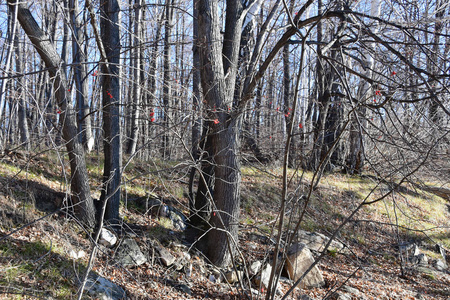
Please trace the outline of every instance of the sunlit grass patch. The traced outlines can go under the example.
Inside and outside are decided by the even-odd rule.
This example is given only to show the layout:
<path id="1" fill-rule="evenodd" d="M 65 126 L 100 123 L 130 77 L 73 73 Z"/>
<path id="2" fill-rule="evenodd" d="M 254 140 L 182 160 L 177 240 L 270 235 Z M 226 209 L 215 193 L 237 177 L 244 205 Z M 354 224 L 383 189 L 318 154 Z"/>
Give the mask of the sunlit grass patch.
<path id="1" fill-rule="evenodd" d="M 0 285 L 11 287 L 11 292 L 22 292 L 26 295 L 30 290 L 60 299 L 66 299 L 76 294 L 77 286 L 74 279 L 75 265 L 69 260 L 60 255 L 54 244 L 41 242 L 42 241 L 28 242 L 17 240 L 4 240 L 0 245 Z"/>

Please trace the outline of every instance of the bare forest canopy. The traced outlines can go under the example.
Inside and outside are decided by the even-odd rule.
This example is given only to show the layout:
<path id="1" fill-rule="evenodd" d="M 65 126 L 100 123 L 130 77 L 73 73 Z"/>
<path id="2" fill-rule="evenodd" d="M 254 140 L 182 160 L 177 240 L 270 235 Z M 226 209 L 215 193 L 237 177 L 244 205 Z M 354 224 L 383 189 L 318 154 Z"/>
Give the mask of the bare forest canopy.
<path id="1" fill-rule="evenodd" d="M 8 0 L 0 4 L 0 148 L 3 158 L 19 153 L 30 158 L 40 153 L 59 152 L 65 192 L 73 215 L 91 234 L 94 246 L 103 226 L 120 227 L 126 217 L 121 210 L 127 185 L 137 179 L 123 176 L 134 162 L 162 161 L 168 163 L 167 174 L 176 174 L 185 185 L 184 194 L 173 197 L 186 200 L 186 221 L 192 240 L 201 240 L 198 246 L 211 263 L 221 267 L 234 265 L 240 255 L 240 229 L 242 201 L 242 167 L 252 166 L 271 174 L 272 168 L 279 168 L 280 191 L 274 199 L 279 214 L 272 232 L 274 244 L 271 253 L 280 253 L 295 240 L 313 196 L 325 174 L 339 172 L 372 180 L 375 184 L 338 228 L 342 227 L 360 210 L 407 189 L 420 189 L 448 200 L 450 172 L 450 6 L 448 1 L 358 0 L 352 1 L 296 0 L 191 0 L 77 1 Z M 93 177 L 86 161 L 100 154 L 102 176 Z M 273 297 L 280 272 L 273 267 L 266 299 Z M 300 210 L 295 220 L 286 217 L 294 204 Z M 143 170 L 141 177 L 151 178 L 161 174 Z M 286 257 L 274 255 L 274 265 Z M 303 172 L 312 172 L 313 177 L 306 179 Z"/>

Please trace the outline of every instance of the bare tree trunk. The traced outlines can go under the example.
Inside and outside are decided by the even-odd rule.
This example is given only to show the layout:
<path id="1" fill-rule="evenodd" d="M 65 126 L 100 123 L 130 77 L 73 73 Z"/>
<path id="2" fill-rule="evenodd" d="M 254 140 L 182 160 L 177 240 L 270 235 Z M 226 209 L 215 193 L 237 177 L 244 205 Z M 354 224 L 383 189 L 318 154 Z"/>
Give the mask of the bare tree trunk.
<path id="1" fill-rule="evenodd" d="M 445 9 L 447 5 L 443 5 L 448 2 L 441 0 L 436 0 L 436 6 L 435 17 L 436 19 L 433 38 L 433 48 L 432 52 L 431 59 L 427 61 L 430 73 L 434 75 L 439 73 L 441 66 L 440 67 L 441 60 L 440 49 L 441 45 L 440 41 L 442 33 L 442 31 L 444 28 L 443 24 L 444 22 L 442 19 L 445 13 Z M 442 117 L 438 114 L 439 108 L 439 103 L 435 100 L 430 103 L 430 107 L 429 112 L 430 118 L 434 124 L 438 126 L 438 127 L 442 125 Z M 437 89 L 437 81 L 433 78 L 430 84 L 433 89 Z"/>
<path id="2" fill-rule="evenodd" d="M 6 77 L 9 73 L 11 67 L 12 55 L 14 46 L 16 30 L 17 18 L 17 10 L 10 9 L 8 13 L 8 23 L 7 42 L 9 43 L 9 47 L 7 47 L 4 75 Z M 0 126 L 2 126 L 4 110 L 6 106 L 6 93 L 7 87 L 9 80 L 7 79 L 2 79 L 0 87 Z M 3 136 L 3 129 L 0 133 L 0 147 L 4 147 L 4 140 L 5 136 Z"/>
<path id="3" fill-rule="evenodd" d="M 358 102 L 354 102 L 353 106 L 357 106 L 354 112 L 350 115 L 351 121 L 350 120 L 349 153 L 346 158 L 345 167 L 345 172 L 349 174 L 357 174 L 361 173 L 364 165 L 364 148 L 363 131 L 365 123 L 366 108 L 360 102 L 369 97 L 370 94 L 373 94 L 373 90 L 368 82 L 364 80 L 361 80 L 358 87 L 358 96 L 357 98 Z M 368 78 L 373 78 L 373 73 L 374 61 L 368 50 L 373 49 L 375 44 L 371 43 L 364 46 L 361 50 L 365 66 L 364 75 Z M 371 0 L 371 15 L 378 18 L 380 14 L 380 6 L 378 0 Z"/>
<path id="4" fill-rule="evenodd" d="M 291 80 L 290 63 L 290 55 L 289 44 L 286 44 L 283 48 L 283 94 L 284 110 L 283 108 L 285 125 L 284 132 L 288 133 L 288 130 L 291 126 L 291 119 L 292 121 L 291 110 L 292 110 L 291 105 L 290 84 Z M 291 152 L 289 156 L 288 165 L 291 169 L 294 165 L 294 161 L 293 160 L 295 156 L 293 144 L 294 144 L 294 140 L 293 135 L 290 140 L 291 145 L 290 146 Z"/>
<path id="5" fill-rule="evenodd" d="M 193 109 L 192 120 L 191 149 L 191 154 L 194 161 L 193 163 L 197 163 L 201 150 L 199 146 L 201 133 L 200 130 L 202 124 L 201 111 L 201 92 L 200 69 L 200 62 L 198 44 L 199 40 L 198 31 L 198 17 L 197 0 L 193 0 L 193 49 L 192 47 L 193 55 L 193 72 L 192 79 L 193 81 L 192 86 L 193 92 L 192 105 Z M 195 165 L 191 167 L 189 178 L 189 189 L 188 194 L 189 198 L 190 218 L 190 224 L 194 226 L 198 225 L 199 222 L 194 220 L 196 215 L 195 208 L 196 197 L 193 190 L 195 175 L 198 167 Z M 200 178 L 199 184 L 203 182 L 202 178 Z"/>
<path id="6" fill-rule="evenodd" d="M 119 12 L 119 6 L 117 0 L 108 0 L 101 3 L 101 38 L 105 53 L 104 53 L 106 61 L 102 64 L 103 82 L 102 87 L 104 146 L 104 158 L 105 156 L 103 179 L 103 187 L 101 197 L 101 203 L 107 202 L 105 215 L 105 219 L 113 223 L 117 222 L 119 218 L 120 192 L 122 165 L 121 131 L 120 128 L 120 88 L 119 73 L 120 51 Z"/>
<path id="7" fill-rule="evenodd" d="M 239 154 L 239 138 L 238 133 L 241 126 L 239 123 L 241 118 L 231 120 L 227 122 L 224 117 L 220 119 L 227 123 L 217 128 L 220 134 L 213 134 L 213 149 L 215 164 L 214 203 L 213 212 L 210 221 L 211 226 L 215 229 L 210 231 L 207 236 L 208 248 L 208 257 L 215 265 L 228 265 L 235 254 L 235 250 L 238 244 L 238 229 L 240 213 L 240 188 L 241 180 Z"/>
<path id="8" fill-rule="evenodd" d="M 249 6 L 244 9 L 242 0 L 226 0 L 225 30 L 222 39 L 221 32 L 222 26 L 218 11 L 219 7 L 218 0 L 209 1 L 201 0 L 198 3 L 198 14 L 200 46 L 200 59 L 202 86 L 206 107 L 207 118 L 211 120 L 209 128 L 212 138 L 212 154 L 215 164 L 214 171 L 214 196 L 213 211 L 210 221 L 212 228 L 207 234 L 208 256 L 214 264 L 223 266 L 229 264 L 235 252 L 238 241 L 238 233 L 241 177 L 240 173 L 239 148 L 239 135 L 242 128 L 242 121 L 246 104 L 252 99 L 254 90 L 270 63 L 282 47 L 296 31 L 292 28 L 285 33 L 276 44 L 257 72 L 255 70 L 259 60 L 261 48 L 267 29 L 267 21 L 264 24 L 265 31 L 258 35 L 247 71 L 241 94 L 235 97 L 236 83 L 238 79 L 240 42 L 242 37 L 242 24 L 246 13 L 251 9 L 258 9 L 258 2 L 254 2 L 255 6 Z M 273 13 L 276 9 L 280 2 L 273 5 Z M 272 12 L 266 20 L 270 20 L 273 16 Z M 313 1 L 307 1 L 309 6 Z"/>
<path id="9" fill-rule="evenodd" d="M 142 5 L 141 0 L 135 0 L 134 9 L 135 9 L 134 24 L 134 28 L 132 52 L 132 61 L 131 63 L 133 70 L 132 99 L 132 116 L 131 121 L 130 136 L 128 142 L 127 150 L 127 154 L 134 154 L 136 150 L 138 140 L 139 130 L 140 107 L 141 99 L 141 82 L 140 78 L 141 73 L 140 71 L 142 51 L 141 25 L 142 21 L 141 19 L 142 11 L 141 7 Z"/>
<path id="10" fill-rule="evenodd" d="M 21 145 L 25 150 L 30 150 L 30 136 L 28 127 L 27 116 L 26 93 L 24 92 L 25 84 L 24 77 L 20 77 L 17 82 L 16 92 L 18 96 L 18 120 L 20 132 L 20 137 Z M 21 51 L 19 44 L 19 38 L 16 33 L 14 40 L 16 55 L 16 72 L 20 75 L 23 71 L 23 51 Z"/>
<path id="11" fill-rule="evenodd" d="M 173 11 L 173 0 L 166 0 L 165 11 L 165 24 L 164 47 L 164 58 L 163 93 L 163 118 L 164 130 L 162 144 L 162 151 L 163 159 L 171 159 L 170 138 L 170 134 L 171 106 L 170 101 L 171 103 L 172 80 L 170 76 L 171 72 L 170 68 L 171 46 L 171 39 Z"/>
<path id="12" fill-rule="evenodd" d="M 156 23 L 156 30 L 152 47 L 151 52 L 149 66 L 149 73 L 147 81 L 147 90 L 148 90 L 146 98 L 146 105 L 150 108 L 148 112 L 148 116 L 150 120 L 150 123 L 147 122 L 147 136 L 151 133 L 150 126 L 156 119 L 156 114 L 154 110 L 156 99 L 156 86 L 157 78 L 156 80 L 157 72 L 157 60 L 158 56 L 159 42 L 161 35 L 162 22 L 163 18 L 163 13 L 161 13 L 161 16 L 157 18 Z"/>
<path id="13" fill-rule="evenodd" d="M 90 106 L 88 100 L 88 82 L 86 68 L 86 55 L 82 48 L 84 37 L 82 28 L 83 24 L 79 7 L 78 0 L 69 0 L 70 17 L 73 30 L 72 52 L 73 62 L 73 71 L 76 90 L 75 91 L 75 95 L 78 111 L 78 125 L 84 147 L 88 152 L 92 151 L 95 143 L 92 131 L 90 111 Z"/>
<path id="14" fill-rule="evenodd" d="M 95 210 L 91 196 L 85 161 L 85 156 L 83 148 L 77 137 L 77 133 L 76 114 L 67 94 L 67 80 L 65 74 L 60 68 L 63 64 L 54 46 L 46 35 L 39 27 L 25 3 L 14 0 L 7 0 L 11 9 L 18 9 L 18 17 L 20 24 L 31 41 L 36 50 L 44 61 L 53 80 L 54 91 L 56 99 L 61 111 L 61 120 L 63 120 L 63 136 L 69 156 L 71 171 L 71 183 L 72 201 L 75 206 L 75 213 L 83 222 L 89 226 L 93 226 L 95 222 Z"/>

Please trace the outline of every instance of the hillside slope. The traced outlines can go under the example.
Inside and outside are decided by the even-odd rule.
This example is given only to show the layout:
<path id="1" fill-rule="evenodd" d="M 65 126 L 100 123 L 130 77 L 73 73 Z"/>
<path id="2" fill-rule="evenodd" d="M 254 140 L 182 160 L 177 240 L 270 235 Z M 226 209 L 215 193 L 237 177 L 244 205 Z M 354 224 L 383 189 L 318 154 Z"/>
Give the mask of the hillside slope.
<path id="1" fill-rule="evenodd" d="M 347 223 L 337 235 L 338 240 L 345 244 L 348 250 L 344 255 L 331 250 L 319 263 L 326 283 L 325 287 L 303 290 L 297 289 L 288 299 L 297 299 L 303 294 L 314 299 L 328 298 L 337 299 L 448 299 L 450 295 L 450 276 L 447 270 L 437 271 L 436 262 L 444 260 L 441 253 L 450 257 L 450 202 L 434 193 L 432 181 L 428 188 L 420 189 L 414 184 L 406 185 L 388 197 L 371 205 L 363 206 Z M 64 210 L 55 211 L 65 200 L 67 170 L 60 165 L 65 161 L 53 153 L 30 156 L 19 152 L 2 156 L 0 174 L 0 299 L 75 299 L 79 284 L 87 265 L 92 248 L 87 232 Z M 243 296 L 238 283 L 227 284 L 221 277 L 229 270 L 218 270 L 207 263 L 200 252 L 186 243 L 185 233 L 168 218 L 152 210 L 146 210 L 145 199 L 157 199 L 172 209 L 186 215 L 188 204 L 183 194 L 187 189 L 186 182 L 187 166 L 175 163 L 149 162 L 134 161 L 126 171 L 123 199 L 121 214 L 124 220 L 122 230 L 118 235 L 120 242 L 129 237 L 135 240 L 148 261 L 137 267 L 120 267 L 116 262 L 116 248 L 101 247 L 93 266 L 93 271 L 125 289 L 129 299 L 237 299 Z M 275 168 L 262 170 L 247 166 L 242 169 L 243 177 L 241 228 L 240 240 L 242 255 L 237 260 L 239 268 L 257 261 L 265 262 L 273 253 L 273 238 L 278 217 L 281 186 L 281 171 Z M 389 183 L 380 186 L 371 176 L 353 177 L 336 173 L 324 176 L 309 200 L 301 229 L 310 232 L 317 232 L 329 236 L 369 195 L 374 199 L 389 187 Z M 291 172 L 293 177 L 286 217 L 286 224 L 293 224 L 299 218 L 305 200 L 308 190 L 312 174 Z M 101 175 L 101 160 L 92 156 L 88 162 L 92 189 L 97 196 Z M 181 263 L 168 266 L 157 255 L 162 247 Z M 288 290 L 292 282 L 284 277 L 279 286 L 280 295 Z M 262 298 L 265 291 L 254 288 L 253 299 Z M 418 261 L 416 250 L 427 258 L 428 262 Z M 441 185 L 440 190 L 449 188 Z"/>

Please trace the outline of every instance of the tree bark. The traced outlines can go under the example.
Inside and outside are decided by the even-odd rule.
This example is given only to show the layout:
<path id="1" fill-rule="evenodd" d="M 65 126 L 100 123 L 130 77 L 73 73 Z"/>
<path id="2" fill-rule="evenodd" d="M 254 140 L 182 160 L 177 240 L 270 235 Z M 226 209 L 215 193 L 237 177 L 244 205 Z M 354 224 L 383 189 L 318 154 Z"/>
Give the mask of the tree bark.
<path id="1" fill-rule="evenodd" d="M 119 211 L 121 186 L 122 158 L 120 118 L 120 87 L 119 74 L 120 52 L 120 36 L 118 19 L 119 11 L 119 6 L 117 0 L 108 0 L 101 3 L 101 39 L 105 50 L 106 60 L 102 65 L 103 80 L 102 89 L 103 120 L 104 142 L 104 154 L 105 160 L 104 164 L 103 185 L 101 196 L 101 203 L 107 202 L 105 216 L 105 220 L 115 224 L 119 219 Z"/>
<path id="2" fill-rule="evenodd" d="M 200 62 L 198 44 L 199 40 L 198 31 L 198 15 L 197 0 L 193 0 L 193 45 L 192 49 L 193 61 L 192 90 L 193 88 L 192 103 L 193 109 L 192 122 L 191 145 L 191 155 L 193 160 L 193 164 L 197 164 L 200 154 L 200 140 L 201 134 L 200 130 L 202 123 L 201 114 L 201 90 L 200 67 Z M 199 225 L 200 220 L 196 219 L 196 197 L 193 190 L 195 177 L 197 170 L 197 166 L 193 165 L 190 170 L 189 181 L 189 189 L 188 194 L 189 198 L 190 218 L 190 223 L 194 226 Z M 199 184 L 204 183 L 200 175 L 200 177 Z"/>
<path id="3" fill-rule="evenodd" d="M 215 42 L 221 39 L 218 12 L 218 1 L 207 1 L 203 0 L 198 3 L 199 38 L 201 36 L 200 58 L 202 85 L 203 92 L 208 111 L 208 118 L 215 121 L 210 123 L 210 129 L 212 141 L 212 153 L 215 163 L 215 178 L 213 211 L 210 221 L 212 228 L 207 234 L 208 256 L 213 263 L 220 266 L 224 266 L 229 264 L 238 240 L 239 209 L 240 199 L 239 194 L 240 174 L 238 152 L 238 141 L 237 134 L 239 130 L 238 118 L 231 118 L 226 106 L 232 104 L 237 70 L 236 65 L 240 39 L 240 29 L 242 21 L 239 21 L 239 1 L 227 1 L 227 19 L 226 31 L 232 31 L 225 34 L 223 49 L 221 43 Z M 225 72 L 229 72 L 228 83 L 225 77 Z"/>
<path id="4" fill-rule="evenodd" d="M 291 126 L 292 119 L 291 112 L 291 106 L 290 101 L 291 103 L 290 86 L 291 79 L 290 64 L 290 55 L 289 44 L 286 44 L 283 48 L 283 74 L 284 72 L 283 81 L 283 100 L 284 108 L 283 110 L 284 114 L 285 128 L 284 132 L 287 134 L 288 130 Z M 290 153 L 288 163 L 288 167 L 293 168 L 294 166 L 295 151 L 294 146 L 294 140 L 293 135 L 290 140 Z"/>

